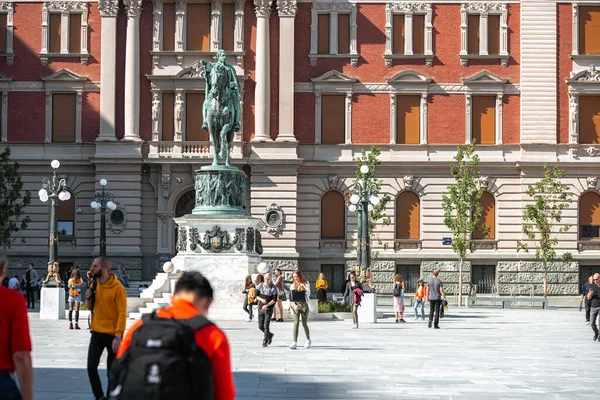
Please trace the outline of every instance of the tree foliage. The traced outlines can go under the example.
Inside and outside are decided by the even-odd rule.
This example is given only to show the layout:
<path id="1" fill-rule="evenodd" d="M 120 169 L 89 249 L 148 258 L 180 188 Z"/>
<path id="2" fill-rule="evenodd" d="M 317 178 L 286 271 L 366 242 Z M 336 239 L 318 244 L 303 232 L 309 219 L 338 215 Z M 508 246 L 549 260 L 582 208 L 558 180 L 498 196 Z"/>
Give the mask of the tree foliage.
<path id="1" fill-rule="evenodd" d="M 19 173 L 19 163 L 10 161 L 10 149 L 8 146 L 0 155 L 0 246 L 5 250 L 10 247 L 16 238 L 15 236 L 20 230 L 25 230 L 31 220 L 28 216 L 23 216 L 25 209 L 31 202 L 31 195 L 29 191 L 23 189 L 23 184 L 22 179 Z"/>
<path id="2" fill-rule="evenodd" d="M 533 185 L 529 185 L 526 194 L 533 200 L 532 204 L 527 204 L 523 212 L 523 225 L 522 230 L 528 241 L 534 242 L 535 250 L 535 257 L 537 261 L 549 262 L 557 259 L 555 248 L 559 240 L 553 235 L 566 232 L 570 229 L 571 225 L 567 224 L 561 224 L 563 211 L 569 207 L 573 193 L 569 190 L 569 186 L 560 182 L 565 173 L 558 167 L 550 167 L 546 164 L 544 168 L 544 177 Z M 529 252 L 529 245 L 519 239 L 517 246 L 517 251 Z M 563 262 L 568 262 L 572 260 L 572 253 L 565 253 L 562 257 Z"/>
<path id="3" fill-rule="evenodd" d="M 454 159 L 456 163 L 451 166 L 451 173 L 456 183 L 448 185 L 446 190 L 442 195 L 442 206 L 444 213 L 444 224 L 452 232 L 452 249 L 457 255 L 460 261 L 464 260 L 471 248 L 473 232 L 484 231 L 484 237 L 489 235 L 489 228 L 481 221 L 482 213 L 482 207 L 479 201 L 483 194 L 483 188 L 477 185 L 479 157 L 475 153 L 475 144 L 467 145 L 459 145 Z"/>

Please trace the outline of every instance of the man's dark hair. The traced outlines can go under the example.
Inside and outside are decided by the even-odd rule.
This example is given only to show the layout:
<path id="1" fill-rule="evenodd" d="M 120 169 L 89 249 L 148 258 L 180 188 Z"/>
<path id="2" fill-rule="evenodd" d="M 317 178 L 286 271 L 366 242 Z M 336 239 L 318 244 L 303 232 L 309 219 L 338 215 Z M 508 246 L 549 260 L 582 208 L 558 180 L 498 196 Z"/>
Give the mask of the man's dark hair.
<path id="1" fill-rule="evenodd" d="M 31 263 L 30 261 L 29 266 L 34 267 L 34 263 Z"/>
<path id="2" fill-rule="evenodd" d="M 213 289 L 209 282 L 200 272 L 194 271 L 188 271 L 184 272 L 175 285 L 174 296 L 180 292 L 194 292 L 198 298 L 213 298 Z"/>

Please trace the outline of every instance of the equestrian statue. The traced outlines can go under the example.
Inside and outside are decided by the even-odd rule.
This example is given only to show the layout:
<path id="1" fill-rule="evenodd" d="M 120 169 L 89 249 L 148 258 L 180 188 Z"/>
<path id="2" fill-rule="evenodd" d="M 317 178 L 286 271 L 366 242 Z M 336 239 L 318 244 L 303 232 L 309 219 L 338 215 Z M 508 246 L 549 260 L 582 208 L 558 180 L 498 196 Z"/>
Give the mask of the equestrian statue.
<path id="1" fill-rule="evenodd" d="M 206 84 L 206 96 L 203 105 L 203 122 L 202 129 L 209 132 L 213 153 L 213 166 L 219 166 L 219 159 L 224 160 L 226 166 L 230 166 L 230 152 L 232 145 L 234 132 L 240 131 L 240 88 L 234 68 L 226 62 L 226 51 L 218 50 L 216 63 L 212 63 L 205 60 L 200 60 L 205 70 Z"/>

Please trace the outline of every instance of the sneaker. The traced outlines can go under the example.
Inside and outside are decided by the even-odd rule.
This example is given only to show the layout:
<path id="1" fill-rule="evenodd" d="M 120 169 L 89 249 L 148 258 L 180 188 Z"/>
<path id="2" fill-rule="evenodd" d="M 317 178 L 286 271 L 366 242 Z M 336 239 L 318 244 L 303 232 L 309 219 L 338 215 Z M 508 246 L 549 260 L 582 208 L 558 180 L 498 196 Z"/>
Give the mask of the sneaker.
<path id="1" fill-rule="evenodd" d="M 399 320 L 397 319 L 396 318 L 395 323 L 399 323 Z"/>
<path id="2" fill-rule="evenodd" d="M 588 321 L 587 320 L 586 325 L 590 325 L 590 321 Z"/>
<path id="3" fill-rule="evenodd" d="M 252 319 L 250 318 L 246 321 L 248 322 L 252 322 Z"/>
<path id="4" fill-rule="evenodd" d="M 307 339 L 305 344 L 304 347 L 306 349 L 310 348 L 312 343 L 310 339 Z"/>
<path id="5" fill-rule="evenodd" d="M 291 344 L 289 348 L 293 350 L 297 349 L 297 343 L 295 342 Z"/>
<path id="6" fill-rule="evenodd" d="M 401 323 L 406 323 L 406 322 L 402 317 L 400 320 Z"/>
<path id="7" fill-rule="evenodd" d="M 596 341 L 597 340 L 599 335 L 597 334 L 595 334 L 593 338 L 593 341 Z"/>
<path id="8" fill-rule="evenodd" d="M 268 340 L 268 344 L 269 346 L 272 342 L 272 338 L 273 340 L 274 334 L 272 333 L 270 333 Z"/>
<path id="9" fill-rule="evenodd" d="M 71 322 L 69 325 L 69 329 L 72 329 L 70 330 L 74 329 L 73 325 Z"/>
<path id="10" fill-rule="evenodd" d="M 440 329 L 440 327 L 438 326 L 434 326 L 434 329 Z"/>
<path id="11" fill-rule="evenodd" d="M 80 330 L 80 328 L 77 322 L 75 325 L 75 329 L 78 330 Z"/>
<path id="12" fill-rule="evenodd" d="M 357 330 L 359 328 L 359 324 L 357 322 L 356 327 Z"/>
<path id="13" fill-rule="evenodd" d="M 357 325 L 355 323 L 352 327 L 352 329 L 357 329 Z"/>
<path id="14" fill-rule="evenodd" d="M 283 322 L 285 321 L 281 318 L 276 321 L 278 322 Z"/>
<path id="15" fill-rule="evenodd" d="M 267 342 L 265 341 L 263 341 L 262 346 L 263 348 L 267 347 Z"/>
<path id="16" fill-rule="evenodd" d="M 418 317 L 414 317 L 413 321 L 417 321 L 418 319 Z"/>
<path id="17" fill-rule="evenodd" d="M 428 328 L 432 328 L 432 321 L 429 321 L 428 326 Z"/>

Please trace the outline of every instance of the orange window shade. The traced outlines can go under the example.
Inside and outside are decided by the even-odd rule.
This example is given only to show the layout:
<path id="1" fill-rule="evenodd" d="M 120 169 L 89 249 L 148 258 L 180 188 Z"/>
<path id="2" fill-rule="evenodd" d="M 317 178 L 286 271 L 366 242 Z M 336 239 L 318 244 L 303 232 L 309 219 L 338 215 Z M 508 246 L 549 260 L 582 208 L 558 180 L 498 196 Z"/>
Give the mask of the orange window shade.
<path id="1" fill-rule="evenodd" d="M 162 141 L 174 141 L 174 102 L 175 98 L 174 93 L 163 93 L 162 98 Z"/>
<path id="2" fill-rule="evenodd" d="M 70 94 L 53 94 L 53 101 L 52 128 L 53 142 L 66 142 L 73 143 L 75 140 L 75 102 L 76 98 L 74 93 Z"/>
<path id="3" fill-rule="evenodd" d="M 175 3 L 163 3 L 163 28 L 162 47 L 163 51 L 175 51 Z"/>
<path id="4" fill-rule="evenodd" d="M 60 53 L 61 45 L 61 14 L 50 14 L 50 21 L 49 28 L 50 40 L 49 53 Z"/>
<path id="5" fill-rule="evenodd" d="M 7 32 L 7 14 L 0 14 L 0 53 L 4 53 L 6 52 Z"/>
<path id="6" fill-rule="evenodd" d="M 413 54 L 424 54 L 424 41 L 425 19 L 425 15 L 413 15 Z"/>
<path id="7" fill-rule="evenodd" d="M 209 141 L 209 133 L 202 130 L 203 117 L 202 113 L 202 109 L 205 97 L 205 93 L 201 92 L 202 93 L 186 93 L 186 141 Z"/>
<path id="8" fill-rule="evenodd" d="M 321 200 L 321 239 L 345 239 L 345 208 L 344 197 L 340 192 L 334 191 L 328 191 L 323 196 Z"/>
<path id="9" fill-rule="evenodd" d="M 223 3 L 222 8 L 222 41 L 221 46 L 224 50 L 229 51 L 234 51 L 234 38 L 235 16 L 235 11 L 233 3 Z"/>
<path id="10" fill-rule="evenodd" d="M 579 6 L 579 54 L 600 54 L 600 6 Z"/>
<path id="11" fill-rule="evenodd" d="M 69 53 L 80 53 L 81 49 L 81 14 L 69 14 Z"/>
<path id="12" fill-rule="evenodd" d="M 579 222 L 580 228 L 579 237 L 583 238 L 581 226 L 600 226 L 600 197 L 597 193 L 591 192 L 585 192 L 581 197 L 579 203 Z M 585 236 L 588 238 L 590 236 Z"/>
<path id="13" fill-rule="evenodd" d="M 495 106 L 496 98 L 493 96 L 472 96 L 472 136 L 475 140 L 477 144 L 495 144 Z"/>
<path id="14" fill-rule="evenodd" d="M 210 34 L 211 12 L 211 7 L 210 3 L 187 3 L 187 50 L 192 51 L 210 51 Z"/>
<path id="15" fill-rule="evenodd" d="M 498 55 L 500 51 L 500 15 L 488 15 L 488 54 L 493 55 Z"/>
<path id="16" fill-rule="evenodd" d="M 600 96 L 579 96 L 579 128 L 580 144 L 596 144 L 600 143 Z"/>
<path id="17" fill-rule="evenodd" d="M 397 114 L 397 144 L 420 144 L 420 95 L 410 96 L 398 95 L 400 96 L 396 96 Z"/>
<path id="18" fill-rule="evenodd" d="M 393 15 L 393 54 L 404 54 L 404 21 L 405 15 Z"/>
<path id="19" fill-rule="evenodd" d="M 321 125 L 321 143 L 328 144 L 341 144 L 345 143 L 345 95 L 322 95 L 322 102 Z"/>
<path id="20" fill-rule="evenodd" d="M 59 201 L 58 203 L 57 220 L 62 221 L 75 221 L 75 197 L 71 192 L 71 198 L 66 201 Z"/>
<path id="21" fill-rule="evenodd" d="M 485 236 L 486 230 L 479 230 L 473 233 L 473 239 L 495 239 L 495 201 L 493 196 L 489 192 L 484 192 L 480 198 L 479 202 L 482 207 L 481 223 L 485 224 L 486 229 L 490 228 L 488 234 L 489 235 Z"/>
<path id="22" fill-rule="evenodd" d="M 480 20 L 479 22 L 480 16 L 478 15 L 468 15 L 468 54 L 479 54 L 479 30 Z"/>
<path id="23" fill-rule="evenodd" d="M 420 239 L 420 200 L 417 194 L 410 191 L 402 192 L 397 198 L 396 203 L 396 239 Z"/>
<path id="24" fill-rule="evenodd" d="M 329 40 L 330 34 L 329 29 L 330 29 L 329 25 L 330 15 L 328 14 L 318 14 L 318 48 L 317 50 L 318 54 L 329 54 Z"/>
<path id="25" fill-rule="evenodd" d="M 338 54 L 350 54 L 350 14 L 338 14 Z"/>

